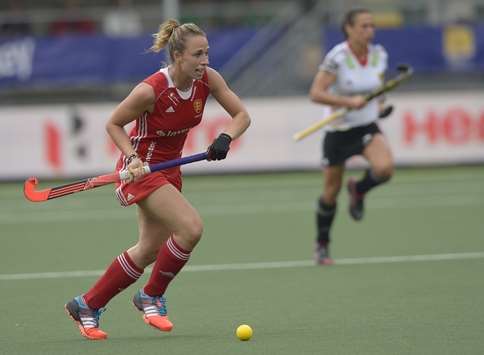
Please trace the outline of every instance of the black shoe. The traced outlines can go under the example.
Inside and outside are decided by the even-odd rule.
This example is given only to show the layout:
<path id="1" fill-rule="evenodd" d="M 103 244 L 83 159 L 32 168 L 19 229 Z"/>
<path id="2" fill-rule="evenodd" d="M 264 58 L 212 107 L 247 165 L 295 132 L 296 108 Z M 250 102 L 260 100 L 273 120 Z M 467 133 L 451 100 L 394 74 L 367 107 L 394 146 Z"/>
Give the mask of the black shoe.
<path id="1" fill-rule="evenodd" d="M 363 218 L 364 212 L 364 194 L 357 192 L 356 187 L 356 181 L 352 178 L 350 178 L 347 183 L 347 187 L 350 199 L 349 212 L 351 216 L 355 221 L 359 221 Z"/>
<path id="2" fill-rule="evenodd" d="M 324 246 L 317 242 L 316 244 L 315 253 L 315 261 L 317 265 L 330 265 L 334 264 L 334 260 L 330 257 L 329 252 L 329 246 L 327 245 Z"/>

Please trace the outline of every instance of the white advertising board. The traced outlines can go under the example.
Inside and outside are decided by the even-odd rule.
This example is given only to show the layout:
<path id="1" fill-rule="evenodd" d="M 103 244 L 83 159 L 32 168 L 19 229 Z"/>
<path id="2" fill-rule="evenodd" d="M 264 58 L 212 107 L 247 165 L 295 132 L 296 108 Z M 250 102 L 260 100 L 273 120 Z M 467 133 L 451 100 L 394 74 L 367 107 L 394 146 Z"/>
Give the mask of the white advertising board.
<path id="1" fill-rule="evenodd" d="M 89 176 L 112 171 L 119 154 L 105 132 L 104 125 L 117 103 L 88 103 L 72 105 L 18 106 L 0 107 L 0 150 L 4 153 L 0 179 L 22 179 L 29 176 L 56 178 Z M 392 116 L 380 123 L 392 148 L 397 165 L 434 165 L 484 162 L 484 95 L 479 92 L 455 93 L 391 94 L 388 99 L 396 108 Z M 318 132 L 297 143 L 292 140 L 292 135 L 323 117 L 326 111 L 324 107 L 312 103 L 305 97 L 287 97 L 283 98 L 247 99 L 245 103 L 252 118 L 252 126 L 239 140 L 233 142 L 228 158 L 218 162 L 199 162 L 183 167 L 184 172 L 210 173 L 214 172 L 295 169 L 318 169 L 320 165 L 322 132 Z M 184 155 L 203 152 L 231 118 L 215 102 L 211 101 L 207 105 L 202 123 L 192 130 L 188 138 Z M 363 162 L 360 158 L 350 160 L 349 165 L 358 165 Z"/>

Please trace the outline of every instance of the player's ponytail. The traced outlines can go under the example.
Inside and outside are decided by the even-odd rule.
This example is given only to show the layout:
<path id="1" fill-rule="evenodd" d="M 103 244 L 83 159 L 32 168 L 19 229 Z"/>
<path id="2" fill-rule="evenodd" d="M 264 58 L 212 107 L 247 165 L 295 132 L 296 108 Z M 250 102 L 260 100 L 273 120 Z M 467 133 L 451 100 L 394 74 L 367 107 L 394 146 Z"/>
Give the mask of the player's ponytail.
<path id="1" fill-rule="evenodd" d="M 159 52 L 168 44 L 169 40 L 176 28 L 180 26 L 177 20 L 173 19 L 169 19 L 160 25 L 157 33 L 153 34 L 153 38 L 154 38 L 152 46 L 150 47 L 150 51 L 155 52 Z"/>
<path id="2" fill-rule="evenodd" d="M 154 39 L 153 44 L 149 50 L 153 52 L 160 52 L 167 45 L 171 61 L 174 62 L 174 53 L 178 52 L 182 53 L 185 49 L 185 41 L 187 36 L 192 35 L 200 35 L 206 37 L 206 33 L 195 24 L 191 23 L 187 23 L 180 25 L 178 21 L 174 19 L 169 19 L 160 25 L 158 33 L 153 34 Z"/>

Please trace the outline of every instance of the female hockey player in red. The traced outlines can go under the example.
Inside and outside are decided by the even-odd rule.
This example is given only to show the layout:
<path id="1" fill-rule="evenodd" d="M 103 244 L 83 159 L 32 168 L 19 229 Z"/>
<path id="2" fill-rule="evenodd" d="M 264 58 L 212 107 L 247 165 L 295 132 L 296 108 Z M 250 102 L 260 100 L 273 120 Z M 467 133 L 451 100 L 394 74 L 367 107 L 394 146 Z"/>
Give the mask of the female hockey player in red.
<path id="1" fill-rule="evenodd" d="M 208 160 L 220 160 L 226 157 L 231 141 L 239 137 L 249 126 L 250 118 L 239 97 L 232 92 L 220 74 L 209 66 L 207 37 L 199 27 L 190 23 L 180 25 L 176 20 L 169 20 L 161 24 L 150 50 L 158 52 L 167 45 L 171 63 L 144 80 L 122 101 L 114 111 L 106 126 L 107 131 L 122 154 L 117 164 L 117 170 L 127 168 L 132 176 L 117 187 L 116 194 L 122 206 L 137 204 L 139 236 L 137 243 L 122 253 L 114 260 L 101 277 L 88 291 L 74 298 L 65 305 L 66 311 L 77 324 L 82 335 L 91 340 L 106 339 L 108 335 L 99 328 L 99 315 L 109 301 L 117 294 L 136 281 L 142 274 L 145 267 L 155 262 L 148 282 L 134 294 L 133 302 L 147 324 L 162 331 L 170 331 L 173 326 L 167 316 L 166 303 L 164 295 L 168 285 L 188 261 L 190 254 L 201 238 L 203 227 L 200 215 L 181 193 L 182 181 L 179 167 L 144 175 L 142 168 L 144 163 L 154 163 L 180 158 L 189 129 L 200 123 L 207 98 L 210 93 L 233 118 L 223 131 L 208 148 Z M 128 135 L 123 128 L 135 119 L 137 124 Z"/>

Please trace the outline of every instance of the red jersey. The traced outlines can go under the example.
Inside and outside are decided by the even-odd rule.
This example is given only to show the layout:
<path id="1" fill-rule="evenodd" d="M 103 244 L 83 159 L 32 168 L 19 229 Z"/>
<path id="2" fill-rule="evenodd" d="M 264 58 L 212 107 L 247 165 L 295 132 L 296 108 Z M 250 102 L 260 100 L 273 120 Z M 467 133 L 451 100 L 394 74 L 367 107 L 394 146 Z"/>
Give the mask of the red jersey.
<path id="1" fill-rule="evenodd" d="M 190 90 L 183 92 L 177 89 L 168 73 L 168 68 L 166 67 L 146 78 L 143 82 L 152 86 L 156 97 L 153 113 L 146 112 L 137 118 L 135 126 L 129 134 L 132 145 L 142 160 L 150 164 L 178 158 L 181 156 L 184 143 L 189 130 L 201 122 L 204 108 L 209 92 L 207 73 L 206 71 L 201 80 L 194 80 Z"/>
<path id="2" fill-rule="evenodd" d="M 153 87 L 156 98 L 153 113 L 146 112 L 136 119 L 136 124 L 129 134 L 130 139 L 133 147 L 142 160 L 150 164 L 175 159 L 181 157 L 184 144 L 190 129 L 201 122 L 204 108 L 209 94 L 208 79 L 206 70 L 201 80 L 194 80 L 191 89 L 185 92 L 180 91 L 175 87 L 166 67 L 150 76 L 143 81 Z M 135 182 L 127 184 L 123 183 L 117 185 L 116 194 L 122 205 L 127 206 L 144 198 L 160 186 L 170 183 L 180 190 L 182 184 L 181 180 L 180 167 L 175 167 L 147 175 Z M 126 168 L 126 157 L 122 154 L 117 163 L 116 170 L 118 171 Z"/>

